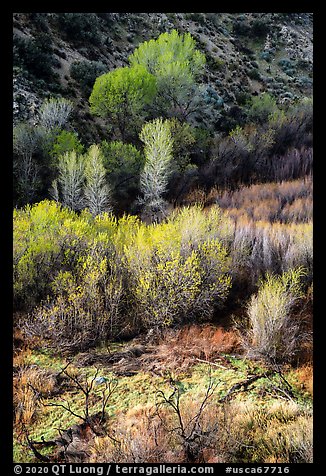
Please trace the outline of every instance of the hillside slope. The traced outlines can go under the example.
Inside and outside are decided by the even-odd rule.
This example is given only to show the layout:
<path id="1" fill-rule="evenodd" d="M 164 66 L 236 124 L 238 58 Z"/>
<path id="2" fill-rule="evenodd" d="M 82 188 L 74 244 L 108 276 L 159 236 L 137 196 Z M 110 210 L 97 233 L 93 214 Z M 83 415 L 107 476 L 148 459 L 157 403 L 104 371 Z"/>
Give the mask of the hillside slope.
<path id="1" fill-rule="evenodd" d="M 14 122 L 36 120 L 36 112 L 43 98 L 49 96 L 60 96 L 72 98 L 76 106 L 73 125 L 77 131 L 82 133 L 84 140 L 90 143 L 107 135 L 105 124 L 89 115 L 88 99 L 93 83 L 98 75 L 128 63 L 128 57 L 141 42 L 160 36 L 162 32 L 176 29 L 180 32 L 190 32 L 207 58 L 204 80 L 207 102 L 214 102 L 214 114 L 203 121 L 212 124 L 215 130 L 228 131 L 243 120 L 245 103 L 253 95 L 266 91 L 273 95 L 280 104 L 293 101 L 312 94 L 312 14 L 256 13 L 235 14 L 219 13 L 15 13 L 13 22 L 14 52 Z"/>

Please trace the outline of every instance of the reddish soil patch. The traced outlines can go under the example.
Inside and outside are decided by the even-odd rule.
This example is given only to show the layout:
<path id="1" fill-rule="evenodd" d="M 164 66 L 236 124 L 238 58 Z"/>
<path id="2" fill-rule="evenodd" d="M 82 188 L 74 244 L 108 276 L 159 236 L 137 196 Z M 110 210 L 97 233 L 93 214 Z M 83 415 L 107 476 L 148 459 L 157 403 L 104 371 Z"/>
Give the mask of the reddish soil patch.
<path id="1" fill-rule="evenodd" d="M 128 347 L 121 352 L 105 353 L 87 352 L 77 356 L 74 363 L 78 366 L 86 366 L 91 365 L 102 366 L 109 369 L 119 375 L 127 376 L 132 375 L 141 370 L 155 373 L 160 375 L 169 369 L 176 372 L 185 370 L 201 361 L 211 362 L 225 360 L 223 354 L 241 352 L 240 340 L 235 330 L 225 330 L 221 327 L 210 325 L 191 325 L 180 329 L 168 329 L 158 338 L 153 336 L 147 339 L 133 339 Z"/>

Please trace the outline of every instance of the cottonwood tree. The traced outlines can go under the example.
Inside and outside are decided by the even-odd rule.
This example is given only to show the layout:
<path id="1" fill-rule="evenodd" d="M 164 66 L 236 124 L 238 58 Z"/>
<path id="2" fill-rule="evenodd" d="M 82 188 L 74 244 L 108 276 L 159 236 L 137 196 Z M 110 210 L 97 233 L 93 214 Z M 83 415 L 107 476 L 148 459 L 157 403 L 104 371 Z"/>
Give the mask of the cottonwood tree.
<path id="1" fill-rule="evenodd" d="M 85 157 L 85 180 L 86 180 L 84 192 L 85 205 L 88 207 L 93 216 L 99 215 L 103 212 L 107 212 L 113 210 L 110 203 L 111 199 L 111 191 L 106 179 L 106 171 L 103 162 L 103 156 L 98 145 L 92 145 Z"/>
<path id="2" fill-rule="evenodd" d="M 171 134 L 169 122 L 159 118 L 145 124 L 141 130 L 140 137 L 144 144 L 145 165 L 140 177 L 140 187 L 143 197 L 139 200 L 144 206 L 144 212 L 149 215 L 151 221 L 155 221 L 164 215 L 166 210 L 166 202 L 163 197 L 168 185 L 168 179 L 171 172 L 171 165 L 173 142 Z"/>
<path id="3" fill-rule="evenodd" d="M 95 82 L 91 95 L 89 99 L 91 112 L 94 114 L 104 118 L 108 118 L 118 129 L 122 140 L 135 128 L 140 118 L 143 114 L 145 106 L 151 103 L 156 93 L 156 81 L 153 75 L 148 72 L 144 66 L 140 65 L 136 65 L 132 67 L 118 68 L 98 77 Z"/>
<path id="4" fill-rule="evenodd" d="M 80 210 L 83 208 L 84 201 L 83 192 L 85 177 L 85 161 L 83 156 L 78 156 L 74 150 L 65 154 L 59 158 L 58 168 L 59 170 L 59 176 L 52 184 L 52 189 L 50 192 L 52 196 L 55 200 L 60 201 L 63 205 L 68 207 L 75 211 Z"/>
<path id="5" fill-rule="evenodd" d="M 196 48 L 196 43 L 193 37 L 189 33 L 179 34 L 175 29 L 171 32 L 162 34 L 155 40 L 147 41 L 141 44 L 129 58 L 129 61 L 132 66 L 141 65 L 156 78 L 158 93 L 156 99 L 156 107 L 158 112 L 167 116 L 176 116 L 184 120 L 198 108 L 198 89 L 199 85 L 198 81 L 203 72 L 206 60 L 205 55 Z"/>
<path id="6" fill-rule="evenodd" d="M 51 131 L 55 129 L 62 129 L 66 124 L 71 113 L 73 109 L 73 105 L 70 101 L 63 98 L 51 98 L 46 100 L 45 100 L 41 107 L 39 114 L 39 118 L 40 124 L 44 127 L 47 132 Z"/>

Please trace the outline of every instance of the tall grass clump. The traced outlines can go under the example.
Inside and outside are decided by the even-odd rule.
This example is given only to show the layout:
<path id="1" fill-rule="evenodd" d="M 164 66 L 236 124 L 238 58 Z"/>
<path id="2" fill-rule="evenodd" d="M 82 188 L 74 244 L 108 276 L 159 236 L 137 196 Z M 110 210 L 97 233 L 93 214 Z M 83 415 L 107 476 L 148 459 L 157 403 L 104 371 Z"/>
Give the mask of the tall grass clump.
<path id="1" fill-rule="evenodd" d="M 248 335 L 249 352 L 254 355 L 261 357 L 275 363 L 289 361 L 297 351 L 300 324 L 292 313 L 294 306 L 303 295 L 301 280 L 305 273 L 302 267 L 291 269 L 279 276 L 268 274 L 265 279 L 261 283 L 257 294 L 252 297 L 248 306 L 248 313 L 250 329 Z"/>

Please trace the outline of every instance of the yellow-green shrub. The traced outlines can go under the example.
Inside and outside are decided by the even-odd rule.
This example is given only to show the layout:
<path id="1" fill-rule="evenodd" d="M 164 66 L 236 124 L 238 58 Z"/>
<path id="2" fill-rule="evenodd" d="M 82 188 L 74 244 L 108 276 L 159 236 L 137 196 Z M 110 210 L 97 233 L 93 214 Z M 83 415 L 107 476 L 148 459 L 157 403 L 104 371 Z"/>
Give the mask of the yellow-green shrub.
<path id="1" fill-rule="evenodd" d="M 14 266 L 13 265 L 15 303 L 27 307 L 35 305 L 49 292 L 51 280 L 58 269 L 62 260 L 63 254 L 62 242 L 58 239 L 62 223 L 71 218 L 71 212 L 58 206 L 55 202 L 43 201 L 37 205 L 32 206 L 28 205 L 22 210 L 14 210 L 13 235 L 13 248 Z"/>
<path id="2" fill-rule="evenodd" d="M 14 216 L 14 258 L 15 298 L 22 306 L 34 308 L 33 316 L 29 323 L 29 330 L 59 342 L 64 341 L 83 345 L 100 340 L 115 337 L 124 330 L 132 332 L 145 328 L 165 326 L 187 320 L 207 318 L 211 316 L 215 306 L 223 302 L 231 285 L 227 252 L 222 242 L 230 238 L 217 206 L 206 215 L 199 206 L 178 211 L 161 224 L 145 225 L 137 217 L 125 215 L 119 219 L 105 213 L 94 218 L 87 210 L 79 214 L 61 207 L 56 202 L 44 201 L 21 210 L 16 210 Z"/>
<path id="3" fill-rule="evenodd" d="M 220 219 L 217 214 L 212 213 L 206 217 L 198 206 L 192 209 L 184 209 L 180 212 L 175 214 L 166 222 L 159 225 L 140 226 L 133 240 L 125 248 L 127 266 L 131 273 L 131 284 L 132 296 L 135 306 L 132 310 L 139 315 L 141 325 L 147 327 L 168 326 L 174 323 L 191 319 L 195 317 L 206 318 L 211 317 L 215 303 L 221 303 L 226 297 L 231 284 L 230 278 L 228 274 L 229 264 L 226 250 L 217 238 Z M 215 218 L 215 227 L 211 225 Z"/>

